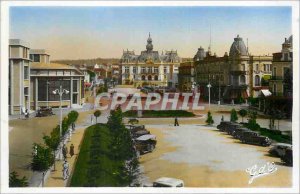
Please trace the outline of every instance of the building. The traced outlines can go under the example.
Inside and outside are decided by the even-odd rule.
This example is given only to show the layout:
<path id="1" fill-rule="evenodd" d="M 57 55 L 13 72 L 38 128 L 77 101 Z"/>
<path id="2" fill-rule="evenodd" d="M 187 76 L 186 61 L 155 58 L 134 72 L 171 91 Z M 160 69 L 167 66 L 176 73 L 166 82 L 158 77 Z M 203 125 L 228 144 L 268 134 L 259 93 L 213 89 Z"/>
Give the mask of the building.
<path id="1" fill-rule="evenodd" d="M 195 79 L 195 73 L 194 62 L 192 61 L 185 61 L 187 62 L 183 62 L 180 64 L 178 76 L 178 89 L 182 92 L 190 92 L 193 90 L 193 86 Z"/>
<path id="2" fill-rule="evenodd" d="M 287 39 L 286 37 L 284 43 L 282 44 L 282 48 L 281 52 L 275 53 L 273 53 L 272 73 L 272 77 L 269 81 L 269 85 L 271 89 L 273 96 L 288 96 L 292 97 L 292 88 L 293 56 L 293 47 L 292 36 L 291 36 Z"/>
<path id="3" fill-rule="evenodd" d="M 83 73 L 76 68 L 72 66 L 63 64 L 54 63 L 50 63 L 50 55 L 46 54 L 46 51 L 42 52 L 37 52 L 34 50 L 29 52 L 38 62 L 32 62 L 30 70 L 30 85 L 32 89 L 31 92 L 31 109 L 36 110 L 40 107 L 51 107 L 56 108 L 60 106 L 60 99 L 59 95 L 53 94 L 53 91 L 60 88 L 61 85 L 63 89 L 69 90 L 69 94 L 62 94 L 62 107 L 79 107 L 84 101 L 84 77 Z"/>
<path id="4" fill-rule="evenodd" d="M 149 32 L 149 36 L 147 40 L 146 50 L 142 51 L 140 55 L 136 55 L 134 51 L 124 51 L 120 61 L 122 68 L 122 84 L 133 84 L 135 87 L 145 85 L 165 86 L 176 87 L 178 82 L 178 70 L 181 60 L 176 51 L 167 51 L 164 53 L 159 54 L 159 52 L 153 50 L 152 39 Z"/>
<path id="5" fill-rule="evenodd" d="M 50 56 L 45 49 L 30 49 L 30 58 L 32 62 L 41 63 L 50 63 Z"/>
<path id="6" fill-rule="evenodd" d="M 84 77 L 84 82 L 90 83 L 91 81 L 90 77 L 90 73 L 88 72 L 88 68 L 87 70 L 85 63 L 82 67 L 79 67 L 79 70 L 83 73 Z"/>
<path id="7" fill-rule="evenodd" d="M 272 56 L 251 56 L 242 38 L 237 35 L 230 48 L 229 53 L 225 52 L 224 56 L 218 57 L 216 54 L 212 55 L 210 49 L 205 53 L 203 48 L 199 48 L 197 53 L 194 58 L 196 73 L 196 80 L 199 86 L 200 91 L 205 98 L 208 98 L 208 89 L 207 85 L 209 84 L 213 87 L 210 88 L 211 92 L 211 99 L 217 101 L 233 102 L 237 103 L 246 102 L 247 97 L 257 97 L 261 89 L 263 89 L 261 80 L 263 79 L 267 81 L 271 74 L 270 70 L 272 62 Z"/>
<path id="8" fill-rule="evenodd" d="M 19 39 L 10 39 L 9 42 L 9 92 L 8 90 L 9 99 L 8 97 L 9 102 L 8 107 L 9 105 L 9 114 L 11 115 L 20 114 L 24 113 L 26 109 L 30 110 L 30 93 L 31 89 L 30 84 L 30 64 L 31 64 L 29 56 L 29 44 Z"/>

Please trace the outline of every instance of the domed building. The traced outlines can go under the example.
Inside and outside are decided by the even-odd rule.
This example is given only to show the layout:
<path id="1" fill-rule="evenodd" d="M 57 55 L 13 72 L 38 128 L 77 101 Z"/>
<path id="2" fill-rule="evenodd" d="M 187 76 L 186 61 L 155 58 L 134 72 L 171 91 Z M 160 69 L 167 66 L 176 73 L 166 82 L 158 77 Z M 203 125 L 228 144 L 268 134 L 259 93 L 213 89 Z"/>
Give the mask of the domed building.
<path id="1" fill-rule="evenodd" d="M 271 75 L 271 70 L 272 56 L 253 56 L 249 54 L 247 47 L 241 36 L 237 35 L 230 47 L 229 54 L 226 51 L 223 56 L 219 57 L 215 55 L 211 55 L 211 52 L 207 52 L 205 56 L 201 59 L 204 51 L 200 47 L 194 58 L 195 67 L 197 75 L 195 79 L 199 86 L 201 95 L 208 99 L 208 90 L 207 86 L 210 82 L 211 86 L 211 100 L 237 103 L 246 102 L 247 97 L 258 97 L 259 91 L 264 88 L 269 86 L 263 86 L 261 79 L 269 79 Z"/>
<path id="2" fill-rule="evenodd" d="M 136 55 L 134 51 L 124 51 L 120 61 L 122 68 L 122 84 L 132 84 L 136 87 L 144 85 L 164 86 L 168 86 L 175 87 L 178 82 L 178 70 L 181 60 L 176 51 L 171 50 L 161 54 L 157 51 L 152 50 L 154 47 L 152 43 L 152 39 L 150 33 L 146 45 L 146 50 L 142 51 L 140 55 Z"/>

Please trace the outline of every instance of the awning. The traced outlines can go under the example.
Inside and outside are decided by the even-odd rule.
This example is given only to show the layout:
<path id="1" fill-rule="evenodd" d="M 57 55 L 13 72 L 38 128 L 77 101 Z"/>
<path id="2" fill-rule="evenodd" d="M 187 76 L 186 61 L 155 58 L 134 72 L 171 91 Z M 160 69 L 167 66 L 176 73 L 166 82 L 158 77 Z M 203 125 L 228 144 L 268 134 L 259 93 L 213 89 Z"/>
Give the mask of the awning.
<path id="1" fill-rule="evenodd" d="M 262 89 L 261 92 L 262 95 L 266 97 L 270 96 L 273 94 L 267 89 Z"/>

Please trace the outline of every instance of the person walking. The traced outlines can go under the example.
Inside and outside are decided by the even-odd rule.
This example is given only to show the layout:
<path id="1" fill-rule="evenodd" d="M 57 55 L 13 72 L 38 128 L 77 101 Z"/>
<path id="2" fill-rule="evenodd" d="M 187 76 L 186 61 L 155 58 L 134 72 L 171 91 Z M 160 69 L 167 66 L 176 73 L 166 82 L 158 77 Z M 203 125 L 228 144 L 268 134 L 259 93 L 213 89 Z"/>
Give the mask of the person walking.
<path id="1" fill-rule="evenodd" d="M 63 179 L 65 180 L 69 178 L 69 165 L 66 159 L 63 164 L 63 171 L 62 169 L 63 173 Z"/>
<path id="2" fill-rule="evenodd" d="M 178 119 L 179 118 L 175 117 L 175 121 L 174 126 L 179 126 Z"/>
<path id="3" fill-rule="evenodd" d="M 71 157 L 74 155 L 74 145 L 72 143 L 70 146 L 70 152 L 69 153 Z"/>
<path id="4" fill-rule="evenodd" d="M 65 144 L 64 143 L 63 148 L 62 150 L 64 159 L 66 160 L 67 156 L 68 150 Z"/>

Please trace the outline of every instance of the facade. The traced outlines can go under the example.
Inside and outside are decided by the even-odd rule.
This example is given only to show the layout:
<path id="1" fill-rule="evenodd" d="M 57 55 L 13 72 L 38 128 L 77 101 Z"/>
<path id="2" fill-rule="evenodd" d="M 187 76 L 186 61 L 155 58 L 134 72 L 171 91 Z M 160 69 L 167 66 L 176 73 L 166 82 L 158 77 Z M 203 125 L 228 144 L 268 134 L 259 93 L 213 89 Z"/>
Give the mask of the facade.
<path id="1" fill-rule="evenodd" d="M 61 85 L 63 89 L 69 90 L 69 94 L 62 94 L 62 107 L 77 107 L 81 105 L 84 101 L 84 75 L 76 68 L 72 66 L 63 64 L 54 63 L 50 63 L 50 60 L 45 60 L 41 62 L 32 62 L 30 70 L 30 74 L 31 80 L 30 85 L 32 89 L 31 94 L 31 109 L 36 110 L 40 107 L 51 107 L 56 108 L 60 106 L 60 99 L 59 95 L 53 94 L 53 91 L 60 88 Z M 43 56 L 38 57 L 36 56 L 34 57 L 42 59 Z"/>
<path id="2" fill-rule="evenodd" d="M 165 86 L 176 87 L 178 82 L 178 70 L 181 60 L 176 51 L 167 51 L 164 53 L 159 54 L 158 51 L 153 50 L 152 38 L 151 38 L 150 33 L 147 41 L 146 50 L 142 51 L 140 55 L 136 55 L 134 51 L 124 51 L 120 61 L 122 68 L 122 84 L 132 84 L 137 87 L 137 86 L 148 85 Z"/>
<path id="3" fill-rule="evenodd" d="M 192 61 L 186 61 L 188 62 L 183 62 L 180 64 L 178 76 L 178 89 L 182 92 L 190 92 L 193 90 L 193 86 L 195 79 L 195 73 L 194 62 Z"/>
<path id="4" fill-rule="evenodd" d="M 19 39 L 10 39 L 9 42 L 9 92 L 8 90 L 9 96 L 9 115 L 23 114 L 26 109 L 30 110 L 30 90 L 31 92 L 30 83 L 30 64 L 31 64 L 29 56 L 29 44 Z"/>
<path id="5" fill-rule="evenodd" d="M 88 68 L 87 70 L 86 65 L 82 66 L 84 67 L 79 67 L 79 70 L 83 73 L 84 77 L 84 82 L 90 83 L 91 82 L 90 78 L 90 74 L 88 72 Z"/>
<path id="6" fill-rule="evenodd" d="M 293 47 L 292 36 L 291 36 L 287 39 L 286 37 L 284 43 L 282 44 L 282 48 L 281 52 L 275 53 L 273 53 L 272 73 L 272 77 L 269 81 L 269 85 L 271 89 L 273 96 L 287 96 L 292 97 L 292 83 L 293 61 Z"/>
<path id="7" fill-rule="evenodd" d="M 225 52 L 224 56 L 218 57 L 216 54 L 212 55 L 210 50 L 204 55 L 204 49 L 200 48 L 194 58 L 196 73 L 196 80 L 199 85 L 201 93 L 207 98 L 208 90 L 207 85 L 210 83 L 212 87 L 210 88 L 211 92 L 211 99 L 216 101 L 235 102 L 245 102 L 248 97 L 257 97 L 261 89 L 263 89 L 262 84 L 262 78 L 266 80 L 270 78 L 271 72 L 270 70 L 272 62 L 272 56 L 253 56 L 249 55 L 248 50 L 242 38 L 238 34 L 230 48 L 229 55 Z"/>

